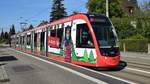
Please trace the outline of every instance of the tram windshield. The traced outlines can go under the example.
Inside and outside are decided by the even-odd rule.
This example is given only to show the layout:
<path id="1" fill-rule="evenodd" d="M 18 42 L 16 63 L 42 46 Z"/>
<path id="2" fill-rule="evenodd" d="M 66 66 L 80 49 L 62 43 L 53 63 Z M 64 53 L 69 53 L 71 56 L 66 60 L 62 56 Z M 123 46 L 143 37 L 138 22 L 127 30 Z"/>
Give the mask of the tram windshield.
<path id="1" fill-rule="evenodd" d="M 116 56 L 120 54 L 119 52 L 118 41 L 117 35 L 116 32 L 108 18 L 104 16 L 99 16 L 101 17 L 97 16 L 99 17 L 90 17 L 91 24 L 97 40 L 101 54 L 104 56 Z"/>
<path id="2" fill-rule="evenodd" d="M 114 28 L 113 27 L 111 23 L 108 19 L 109 18 L 103 17 L 99 18 L 90 18 L 93 30 L 94 30 L 95 35 L 97 39 L 97 41 L 100 46 L 100 48 L 105 48 L 118 47 L 117 42 L 118 42 L 117 35 Z"/>

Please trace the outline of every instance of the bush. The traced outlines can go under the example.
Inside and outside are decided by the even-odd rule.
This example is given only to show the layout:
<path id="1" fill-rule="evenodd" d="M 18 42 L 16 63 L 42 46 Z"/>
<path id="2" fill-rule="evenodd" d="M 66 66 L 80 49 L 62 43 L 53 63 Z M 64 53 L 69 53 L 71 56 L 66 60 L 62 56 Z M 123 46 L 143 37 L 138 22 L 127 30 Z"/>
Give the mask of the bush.
<path id="1" fill-rule="evenodd" d="M 135 39 L 144 40 L 149 40 L 140 34 L 135 34 L 137 35 L 132 36 L 126 39 L 130 39 L 133 40 L 131 39 L 137 40 Z"/>

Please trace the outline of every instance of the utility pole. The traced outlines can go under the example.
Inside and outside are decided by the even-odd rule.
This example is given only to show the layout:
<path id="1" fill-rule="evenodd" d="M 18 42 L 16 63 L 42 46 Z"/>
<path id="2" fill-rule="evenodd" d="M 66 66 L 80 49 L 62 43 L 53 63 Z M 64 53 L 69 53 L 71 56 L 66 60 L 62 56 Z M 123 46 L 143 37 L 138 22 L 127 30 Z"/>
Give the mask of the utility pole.
<path id="1" fill-rule="evenodd" d="M 106 16 L 109 17 L 109 4 L 108 0 L 106 0 Z"/>

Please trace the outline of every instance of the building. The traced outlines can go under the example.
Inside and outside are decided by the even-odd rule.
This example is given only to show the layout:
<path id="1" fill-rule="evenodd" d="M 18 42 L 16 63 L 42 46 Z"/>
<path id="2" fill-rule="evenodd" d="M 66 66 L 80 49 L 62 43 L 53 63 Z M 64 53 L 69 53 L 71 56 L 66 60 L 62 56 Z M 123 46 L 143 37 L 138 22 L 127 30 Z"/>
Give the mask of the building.
<path id="1" fill-rule="evenodd" d="M 126 12 L 127 10 L 128 15 L 131 16 L 135 13 L 135 11 L 138 7 L 138 5 L 137 0 L 123 0 L 123 8 Z"/>

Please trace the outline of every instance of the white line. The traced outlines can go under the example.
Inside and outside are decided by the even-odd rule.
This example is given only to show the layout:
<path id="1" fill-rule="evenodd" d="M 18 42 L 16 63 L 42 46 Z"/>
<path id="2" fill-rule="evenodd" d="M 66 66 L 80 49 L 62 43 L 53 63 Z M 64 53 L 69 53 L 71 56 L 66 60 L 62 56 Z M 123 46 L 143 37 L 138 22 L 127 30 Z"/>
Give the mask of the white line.
<path id="1" fill-rule="evenodd" d="M 62 66 L 52 62 L 42 59 L 38 57 L 36 57 L 32 55 L 22 52 L 18 52 L 21 53 L 34 58 L 41 61 L 51 64 L 63 69 L 73 73 L 84 78 L 85 78 L 98 84 L 109 84 L 105 82 L 97 79 L 84 74 L 73 70 L 69 68 Z M 13 50 L 13 49 L 12 48 L 12 50 Z"/>
<path id="2" fill-rule="evenodd" d="M 150 72 L 138 69 L 135 69 L 127 67 L 124 69 L 127 69 L 140 72 L 148 74 L 150 74 Z"/>

